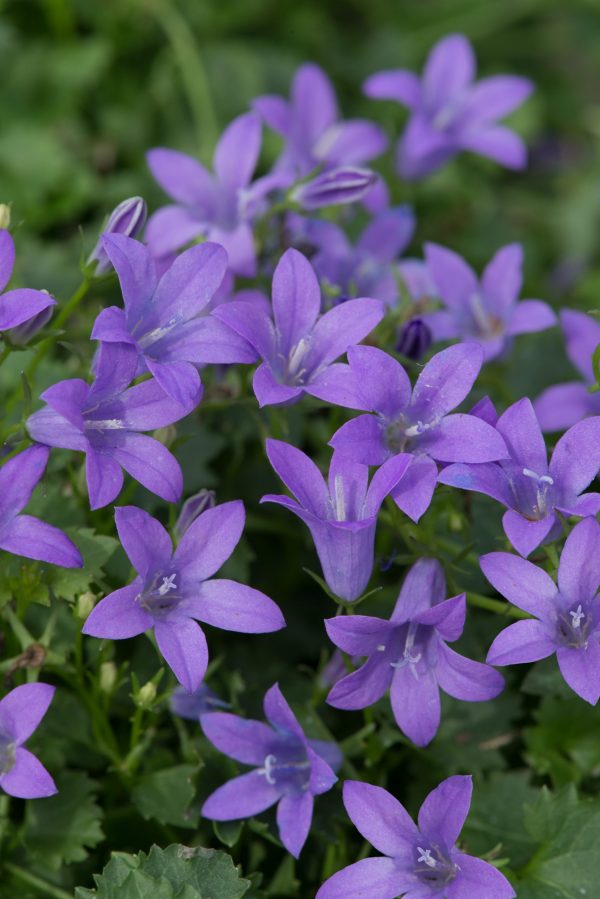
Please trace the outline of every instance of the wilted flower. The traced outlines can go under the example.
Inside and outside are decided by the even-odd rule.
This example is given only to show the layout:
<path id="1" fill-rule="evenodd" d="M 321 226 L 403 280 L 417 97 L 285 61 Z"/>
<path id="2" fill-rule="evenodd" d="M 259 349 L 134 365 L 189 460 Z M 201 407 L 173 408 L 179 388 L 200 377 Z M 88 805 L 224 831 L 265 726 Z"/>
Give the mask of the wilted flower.
<path id="1" fill-rule="evenodd" d="M 368 656 L 367 661 L 356 671 L 341 678 L 330 691 L 326 702 L 339 709 L 361 709 L 376 703 L 389 688 L 393 713 L 399 728 L 419 747 L 430 743 L 440 726 L 440 689 L 455 698 L 467 701 L 484 701 L 494 698 L 503 689 L 503 679 L 493 668 L 462 656 L 446 645 L 460 638 L 464 628 L 466 611 L 465 593 L 447 600 L 443 569 L 436 559 L 421 558 L 408 571 L 390 620 L 361 615 L 339 616 L 325 620 L 327 633 L 334 644 L 351 655 Z"/>
<path id="2" fill-rule="evenodd" d="M 455 33 L 440 40 L 430 51 L 421 80 L 414 73 L 404 70 L 383 71 L 368 78 L 364 86 L 365 94 L 371 98 L 393 100 L 409 108 L 411 115 L 397 148 L 397 169 L 403 178 L 416 179 L 435 171 L 462 150 L 469 150 L 492 159 L 509 168 L 520 169 L 526 165 L 526 149 L 521 138 L 508 128 L 496 123 L 524 102 L 534 88 L 529 80 L 515 76 L 494 76 L 474 83 L 476 63 L 472 47 L 466 37 Z"/>
<path id="3" fill-rule="evenodd" d="M 326 881 L 317 893 L 316 899 L 359 899 L 367 896 L 379 899 L 390 899 L 402 895 L 409 899 L 496 899 L 515 899 L 516 894 L 503 874 L 491 864 L 462 852 L 455 846 L 469 811 L 472 793 L 472 778 L 468 776 L 453 776 L 444 781 L 429 794 L 420 808 L 417 826 L 397 799 L 381 787 L 357 781 L 346 781 L 343 790 L 344 805 L 349 816 L 361 835 L 384 856 L 366 858 L 339 871 Z"/>
<path id="4" fill-rule="evenodd" d="M 29 799 L 51 796 L 57 792 L 53 779 L 35 756 L 22 746 L 37 728 L 46 713 L 55 692 L 55 688 L 43 683 L 32 683 L 16 687 L 0 701 L 0 788 L 9 795 L 20 798 Z"/>
<path id="5" fill-rule="evenodd" d="M 93 267 L 93 275 L 97 277 L 107 274 L 112 268 L 111 261 L 108 256 L 103 241 L 103 236 L 115 234 L 132 238 L 136 237 L 142 230 L 145 224 L 147 216 L 147 206 L 142 197 L 132 197 L 121 202 L 112 212 L 103 228 L 99 239 L 87 262 L 88 266 Z"/>
<path id="6" fill-rule="evenodd" d="M 191 524 L 174 553 L 170 537 L 162 525 L 145 511 L 132 506 L 118 507 L 115 512 L 115 520 L 121 543 L 138 575 L 131 584 L 108 595 L 94 608 L 83 628 L 83 633 L 100 638 L 126 639 L 153 629 L 159 650 L 181 684 L 191 693 L 198 688 L 204 676 L 208 662 L 208 650 L 205 636 L 197 621 L 227 630 L 245 633 L 268 633 L 284 627 L 285 623 L 277 604 L 260 592 L 231 580 L 211 578 L 230 555 L 241 537 L 245 518 L 243 504 L 237 500 L 207 510 Z"/>
<path id="7" fill-rule="evenodd" d="M 298 499 L 269 494 L 261 498 L 261 502 L 274 502 L 292 511 L 309 527 L 322 568 L 324 577 L 332 593 L 346 601 L 353 601 L 360 597 L 367 585 L 371 576 L 374 558 L 374 541 L 378 512 L 385 497 L 396 488 L 403 478 L 411 460 L 409 454 L 397 454 L 380 467 L 368 485 L 368 467 L 350 460 L 338 453 L 333 453 L 327 485 L 318 468 L 309 457 L 295 447 L 276 440 L 267 440 L 267 454 L 272 466 L 283 482 Z"/>
<path id="8" fill-rule="evenodd" d="M 202 806 L 202 815 L 212 820 L 223 821 L 240 819 L 256 815 L 277 803 L 277 822 L 281 841 L 293 856 L 298 857 L 308 835 L 312 821 L 314 797 L 328 791 L 337 780 L 334 770 L 341 764 L 342 756 L 335 744 L 307 738 L 276 683 L 264 696 L 264 712 L 269 724 L 240 718 L 232 714 L 217 712 L 202 715 L 203 733 L 220 751 L 243 764 L 255 766 L 252 771 L 235 778 L 216 790 Z"/>
<path id="9" fill-rule="evenodd" d="M 480 562 L 483 572 L 494 588 L 513 604 L 536 618 L 516 622 L 503 630 L 494 641 L 488 653 L 488 662 L 495 665 L 509 665 L 536 661 L 555 654 L 562 676 L 574 692 L 594 706 L 600 698 L 600 595 L 600 526 L 594 518 L 587 518 L 575 526 L 567 538 L 560 557 L 558 572 L 558 587 L 544 570 L 523 559 L 507 553 L 497 552 L 482 556 Z"/>

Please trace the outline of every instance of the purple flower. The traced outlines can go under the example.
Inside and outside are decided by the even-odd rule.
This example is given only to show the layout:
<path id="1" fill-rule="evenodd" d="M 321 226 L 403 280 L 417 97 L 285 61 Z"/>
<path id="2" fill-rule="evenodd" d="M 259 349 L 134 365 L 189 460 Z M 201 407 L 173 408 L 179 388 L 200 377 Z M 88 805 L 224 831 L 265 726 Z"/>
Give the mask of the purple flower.
<path id="1" fill-rule="evenodd" d="M 4 333 L 3 337 L 10 345 L 18 347 L 24 347 L 46 326 L 53 316 L 54 307 L 50 305 L 22 324 L 10 329 Z"/>
<path id="2" fill-rule="evenodd" d="M 267 126 L 282 136 L 286 146 L 276 165 L 276 170 L 290 173 L 291 177 L 307 175 L 317 167 L 334 168 L 340 166 L 360 166 L 383 153 L 387 146 L 387 139 L 381 129 L 370 121 L 361 119 L 340 120 L 335 94 L 331 82 L 321 68 L 314 64 L 308 63 L 298 68 L 293 79 L 290 102 L 278 95 L 265 95 L 254 100 L 253 107 L 260 115 Z"/>
<path id="3" fill-rule="evenodd" d="M 149 370 L 167 395 L 184 406 L 197 402 L 200 391 L 200 379 L 197 366 L 204 363 L 256 362 L 257 355 L 246 341 L 209 313 L 209 306 L 225 275 L 227 267 L 227 255 L 222 247 L 213 243 L 203 243 L 179 255 L 158 281 L 151 252 L 141 243 L 121 235 L 110 235 L 104 239 L 104 248 L 119 276 L 125 308 L 110 307 L 103 310 L 97 318 L 91 336 L 96 340 L 130 344 L 136 348 L 142 370 Z"/>
<path id="4" fill-rule="evenodd" d="M 443 469 L 439 476 L 441 483 L 486 494 L 503 504 L 508 510 L 503 517 L 504 532 L 512 545 L 524 558 L 545 540 L 552 537 L 556 528 L 561 529 L 557 511 L 567 515 L 595 515 L 600 509 L 600 493 L 582 493 L 593 480 L 600 469 L 600 416 L 590 418 L 575 425 L 558 441 L 548 464 L 546 447 L 532 404 L 528 398 L 524 398 L 505 410 L 496 423 L 497 432 L 505 439 L 509 457 L 497 463 L 468 465 L 456 464 Z"/>
<path id="5" fill-rule="evenodd" d="M 142 197 L 132 197 L 121 202 L 112 212 L 93 251 L 88 260 L 88 265 L 95 264 L 93 273 L 96 277 L 104 275 L 112 270 L 112 265 L 105 248 L 103 237 L 115 234 L 134 238 L 141 232 L 145 224 L 147 216 L 147 206 Z"/>
<path id="6" fill-rule="evenodd" d="M 213 314 L 255 347 L 263 362 L 256 371 L 253 382 L 254 391 L 260 406 L 287 403 L 297 400 L 305 393 L 342 405 L 352 405 L 353 398 L 348 393 L 348 366 L 332 363 L 352 346 L 362 340 L 384 317 L 384 306 L 380 301 L 368 298 L 353 299 L 320 315 L 321 295 L 316 275 L 308 260 L 296 250 L 290 248 L 282 256 L 274 272 L 272 286 L 273 320 L 264 312 L 244 302 L 235 301 L 219 306 Z"/>
<path id="7" fill-rule="evenodd" d="M 560 312 L 560 321 L 565 339 L 567 355 L 575 368 L 579 371 L 584 383 L 576 381 L 551 386 L 544 391 L 534 403 L 535 411 L 543 431 L 561 431 L 578 422 L 586 416 L 600 414 L 600 392 L 591 393 L 588 388 L 595 380 L 592 363 L 593 353 L 600 343 L 600 323 L 597 318 L 572 310 L 565 309 Z"/>
<path id="8" fill-rule="evenodd" d="M 392 265 L 411 240 L 415 225 L 414 214 L 409 206 L 399 206 L 377 214 L 362 232 L 355 245 L 351 244 L 342 228 L 328 222 L 303 220 L 296 216 L 291 221 L 292 231 L 304 232 L 304 237 L 316 250 L 312 264 L 323 285 L 339 291 L 342 297 L 363 296 L 373 297 L 392 305 L 398 300 L 398 277 Z"/>
<path id="9" fill-rule="evenodd" d="M 231 122 L 218 142 L 213 159 L 214 175 L 195 159 L 177 151 L 159 148 L 148 151 L 147 160 L 153 176 L 167 194 L 174 200 L 176 204 L 163 207 L 151 216 L 146 231 L 146 239 L 154 256 L 163 257 L 202 236 L 222 245 L 227 251 L 230 269 L 240 276 L 253 277 L 256 273 L 256 258 L 253 234 L 250 223 L 271 183 L 268 177 L 250 184 L 258 159 L 261 143 L 261 123 L 257 114 L 249 113 L 240 116 Z"/>
<path id="10" fill-rule="evenodd" d="M 267 440 L 267 455 L 275 471 L 297 500 L 281 495 L 265 495 L 260 502 L 273 502 L 283 506 L 298 516 L 309 527 L 327 584 L 336 597 L 352 602 L 362 595 L 371 577 L 374 559 L 374 542 L 378 512 L 384 499 L 398 484 L 405 474 L 411 460 L 407 454 L 398 454 L 381 466 L 368 484 L 368 466 L 350 461 L 337 452 L 332 455 L 327 485 L 319 470 L 309 457 L 295 447 L 276 440 Z"/>
<path id="11" fill-rule="evenodd" d="M 333 437 L 329 444 L 337 451 L 356 461 L 368 465 L 379 465 L 398 453 L 409 453 L 416 457 L 393 497 L 398 507 L 416 522 L 429 507 L 437 480 L 437 462 L 470 461 L 482 462 L 506 457 L 508 453 L 501 435 L 491 426 L 475 416 L 464 414 L 449 414 L 468 394 L 481 368 L 484 353 L 478 344 L 459 344 L 437 354 L 423 367 L 413 391 L 406 371 L 395 359 L 377 348 L 365 346 L 349 348 L 348 357 L 354 382 L 349 385 L 349 392 L 358 398 L 353 408 L 368 410 L 371 414 L 361 415 L 344 424 Z"/>
<path id="12" fill-rule="evenodd" d="M 84 452 L 86 456 L 86 476 L 91 508 L 98 509 L 113 501 L 121 491 L 124 469 L 149 490 L 169 502 L 176 502 L 182 491 L 182 475 L 178 463 L 169 451 L 155 439 L 141 433 L 170 425 L 192 411 L 200 397 L 196 397 L 187 406 L 183 406 L 167 396 L 154 378 L 128 388 L 136 373 L 139 358 L 135 347 L 121 343 L 102 343 L 99 351 L 95 381 L 91 386 L 81 379 L 71 379 L 54 384 L 40 395 L 47 407 L 31 415 L 25 424 L 33 439 L 46 445 Z"/>
<path id="13" fill-rule="evenodd" d="M 204 714 L 223 708 L 228 708 L 229 704 L 222 700 L 209 688 L 205 684 L 201 684 L 194 692 L 188 692 L 183 686 L 178 686 L 173 692 L 170 698 L 169 705 L 172 713 L 187 720 L 200 721 Z"/>
<path id="14" fill-rule="evenodd" d="M 373 75 L 365 81 L 364 92 L 370 98 L 392 100 L 410 108 L 410 119 L 397 148 L 397 169 L 404 179 L 420 178 L 438 169 L 462 150 L 468 150 L 490 158 L 509 168 L 520 169 L 526 165 L 526 148 L 521 138 L 508 128 L 497 123 L 524 102 L 534 89 L 529 79 L 515 76 L 494 76 L 474 83 L 476 64 L 472 46 L 465 36 L 454 34 L 441 39 L 431 50 L 421 80 L 414 73 L 404 70 L 388 70 Z"/>
<path id="15" fill-rule="evenodd" d="M 29 501 L 33 492 L 43 475 L 49 456 L 50 448 L 38 445 L 28 448 L 5 463 L 0 470 L 0 549 L 14 554 L 68 568 L 83 568 L 83 560 L 76 546 L 57 528 L 35 517 L 19 514 Z"/>
<path id="16" fill-rule="evenodd" d="M 233 552 L 242 534 L 245 516 L 243 504 L 237 500 L 207 510 L 191 524 L 174 553 L 170 537 L 163 526 L 146 512 L 133 506 L 118 507 L 114 514 L 120 540 L 138 576 L 132 583 L 108 595 L 93 609 L 83 628 L 84 634 L 109 639 L 126 639 L 153 629 L 159 650 L 181 684 L 189 692 L 195 691 L 203 679 L 208 662 L 208 650 L 205 636 L 197 621 L 227 630 L 243 633 L 266 633 L 278 630 L 285 625 L 282 614 L 274 602 L 259 591 L 230 580 L 211 578 Z"/>
<path id="17" fill-rule="evenodd" d="M 203 715 L 202 726 L 205 735 L 217 749 L 237 761 L 253 767 L 252 771 L 232 779 L 213 793 L 202 806 L 202 816 L 219 821 L 235 820 L 256 815 L 277 803 L 277 822 L 280 839 L 287 850 L 297 859 L 307 838 L 312 820 L 314 797 L 328 791 L 337 780 L 334 770 L 342 763 L 341 753 L 335 744 L 324 741 L 307 739 L 300 725 L 276 683 L 265 694 L 263 706 L 268 725 L 259 721 L 243 719 L 228 713 L 216 712 Z"/>
<path id="18" fill-rule="evenodd" d="M 416 317 L 407 321 L 400 329 L 397 337 L 396 348 L 397 352 L 406 358 L 416 361 L 418 361 L 424 356 L 431 346 L 432 338 L 431 332 L 428 326 L 422 318 Z"/>
<path id="19" fill-rule="evenodd" d="M 42 312 L 55 304 L 54 298 L 44 291 L 25 288 L 19 288 L 0 293 L 0 333 L 21 325 L 36 317 Z M 0 229 L 0 292 L 4 290 L 10 279 L 13 271 L 15 259 L 15 247 L 13 239 L 8 231 Z"/>
<path id="20" fill-rule="evenodd" d="M 334 644 L 348 654 L 369 657 L 362 667 L 338 681 L 329 693 L 327 703 L 337 708 L 353 710 L 365 708 L 377 702 L 389 688 L 393 714 L 400 729 L 418 746 L 426 746 L 434 737 L 440 725 L 440 689 L 455 698 L 470 701 L 486 701 L 498 695 L 503 687 L 503 678 L 489 666 L 471 660 L 455 652 L 446 643 L 456 641 L 463 633 L 466 611 L 465 593 L 446 600 L 446 586 L 443 570 L 438 560 L 421 558 L 408 571 L 390 620 L 360 615 L 340 616 L 325 620 L 327 633 Z"/>
<path id="21" fill-rule="evenodd" d="M 346 166 L 325 171 L 309 181 L 302 183 L 292 190 L 290 199 L 309 211 L 335 205 L 340 205 L 354 203 L 364 198 L 377 181 L 377 175 L 369 169 Z"/>
<path id="22" fill-rule="evenodd" d="M 558 571 L 558 588 L 546 572 L 525 560 L 507 553 L 497 552 L 483 556 L 480 561 L 482 571 L 493 586 L 514 605 L 536 617 L 513 624 L 501 631 L 490 648 L 487 659 L 493 665 L 509 665 L 536 661 L 556 654 L 561 674 L 572 690 L 594 706 L 600 698 L 600 595 L 600 526 L 594 518 L 586 518 L 575 526 L 567 538 L 560 559 Z"/>
<path id="23" fill-rule="evenodd" d="M 47 711 L 55 691 L 54 687 L 41 683 L 32 683 L 16 687 L 0 701 L 0 788 L 9 795 L 25 799 L 40 798 L 50 796 L 57 792 L 53 779 L 35 756 L 22 746 L 36 729 Z"/>
<path id="24" fill-rule="evenodd" d="M 547 304 L 539 300 L 524 300 L 517 303 L 522 283 L 523 250 L 519 244 L 511 244 L 500 249 L 485 268 L 480 282 L 471 267 L 456 253 L 435 244 L 425 244 L 426 262 L 445 309 L 424 315 L 423 319 L 432 331 L 434 340 L 476 340 L 483 346 L 486 361 L 494 358 L 505 350 L 510 339 L 516 335 L 544 330 L 556 324 L 556 316 Z"/>
<path id="25" fill-rule="evenodd" d="M 515 899 L 516 894 L 502 873 L 488 863 L 459 851 L 455 845 L 469 811 L 472 793 L 472 778 L 468 776 L 453 776 L 444 781 L 429 794 L 420 808 L 417 826 L 397 799 L 381 787 L 357 781 L 345 781 L 343 791 L 344 805 L 349 816 L 360 833 L 384 857 L 368 857 L 339 871 L 326 881 L 317 893 L 316 899 L 361 899 L 368 896 L 378 899 L 393 899 L 401 894 L 406 899 Z"/>

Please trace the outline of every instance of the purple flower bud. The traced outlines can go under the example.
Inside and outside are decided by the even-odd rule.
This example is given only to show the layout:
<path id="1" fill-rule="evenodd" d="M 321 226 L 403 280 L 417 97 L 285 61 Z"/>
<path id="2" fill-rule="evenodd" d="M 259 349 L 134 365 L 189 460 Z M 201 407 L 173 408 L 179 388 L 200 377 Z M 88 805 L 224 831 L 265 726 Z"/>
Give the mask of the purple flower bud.
<path id="1" fill-rule="evenodd" d="M 111 213 L 96 245 L 88 260 L 89 265 L 96 263 L 93 272 L 95 276 L 103 276 L 112 270 L 112 265 L 105 250 L 102 245 L 102 236 L 109 234 L 120 234 L 134 238 L 144 227 L 147 216 L 147 206 L 142 197 L 132 197 L 121 202 Z"/>
<path id="2" fill-rule="evenodd" d="M 397 351 L 407 358 L 417 361 L 423 357 L 431 345 L 432 341 L 432 335 L 429 328 L 421 318 L 412 318 L 399 329 L 396 346 Z"/>
<path id="3" fill-rule="evenodd" d="M 291 199 L 299 204 L 305 209 L 310 211 L 329 206 L 356 202 L 362 199 L 376 182 L 377 178 L 376 174 L 370 170 L 356 167 L 344 166 L 327 171 L 300 185 L 291 192 Z"/>
<path id="4" fill-rule="evenodd" d="M 26 346 L 30 341 L 52 318 L 53 310 L 53 306 L 48 306 L 30 319 L 22 324 L 8 330 L 4 335 L 10 344 L 17 346 Z"/>
<path id="5" fill-rule="evenodd" d="M 193 692 L 188 692 L 184 687 L 180 686 L 175 689 L 170 697 L 169 704 L 171 711 L 179 717 L 189 720 L 198 721 L 204 713 L 231 707 L 228 703 L 222 700 L 209 688 L 202 683 L 199 688 Z"/>
<path id="6" fill-rule="evenodd" d="M 196 518 L 206 510 L 212 508 L 216 505 L 216 494 L 214 490 L 202 489 L 196 494 L 188 498 L 183 505 L 179 516 L 175 525 L 175 534 L 178 540 L 182 538 L 185 533 Z"/>

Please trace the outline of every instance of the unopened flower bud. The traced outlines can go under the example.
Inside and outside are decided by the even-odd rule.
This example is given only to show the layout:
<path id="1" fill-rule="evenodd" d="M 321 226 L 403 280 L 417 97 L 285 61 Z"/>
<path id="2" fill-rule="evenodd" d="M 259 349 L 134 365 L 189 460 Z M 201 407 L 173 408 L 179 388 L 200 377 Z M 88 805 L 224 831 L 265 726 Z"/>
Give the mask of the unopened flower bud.
<path id="1" fill-rule="evenodd" d="M 307 210 L 313 210 L 328 206 L 352 203 L 361 200 L 377 181 L 377 176 L 373 171 L 358 167 L 344 166 L 324 172 L 309 181 L 299 185 L 291 191 L 290 198 Z"/>
<path id="2" fill-rule="evenodd" d="M 53 314 L 53 306 L 49 306 L 42 310 L 27 321 L 5 332 L 5 336 L 10 344 L 21 347 L 27 345 L 32 339 L 50 320 Z"/>
<path id="3" fill-rule="evenodd" d="M 93 272 L 95 276 L 101 276 L 106 274 L 113 268 L 102 244 L 102 236 L 109 234 L 120 234 L 134 238 L 144 227 L 147 216 L 147 206 L 142 197 L 132 197 L 121 202 L 112 212 L 93 251 L 88 259 L 88 265 L 96 264 Z"/>
<path id="4" fill-rule="evenodd" d="M 151 681 L 149 681 L 141 687 L 135 699 L 137 704 L 142 707 L 150 707 L 155 699 L 157 694 L 157 690 L 156 685 Z"/>
<path id="5" fill-rule="evenodd" d="M 103 662 L 100 667 L 100 689 L 104 692 L 108 693 L 111 692 L 115 684 L 117 676 L 117 670 L 116 665 L 112 662 Z"/>
<path id="6" fill-rule="evenodd" d="M 177 539 L 180 539 L 196 518 L 206 510 L 214 507 L 216 503 L 216 494 L 214 490 L 202 489 L 196 494 L 188 498 L 183 505 L 179 516 L 175 525 L 175 532 Z"/>
<path id="7" fill-rule="evenodd" d="M 2 203 L 0 206 L 0 229 L 4 230 L 8 230 L 10 226 L 11 217 L 11 213 L 10 206 L 6 204 Z"/>
<path id="8" fill-rule="evenodd" d="M 432 341 L 432 335 L 429 328 L 421 318 L 413 318 L 404 324 L 399 331 L 396 346 L 397 351 L 407 358 L 417 361 L 423 357 L 431 345 Z"/>
<path id="9" fill-rule="evenodd" d="M 95 595 L 88 591 L 79 596 L 77 600 L 76 613 L 78 618 L 84 621 L 88 617 L 95 605 Z"/>

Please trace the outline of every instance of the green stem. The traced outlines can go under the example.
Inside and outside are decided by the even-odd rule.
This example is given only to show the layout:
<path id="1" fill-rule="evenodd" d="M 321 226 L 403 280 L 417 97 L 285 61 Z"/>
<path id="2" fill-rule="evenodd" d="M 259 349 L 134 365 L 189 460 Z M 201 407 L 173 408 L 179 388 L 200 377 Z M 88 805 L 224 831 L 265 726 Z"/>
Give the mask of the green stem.
<path id="1" fill-rule="evenodd" d="M 11 349 L 12 348 L 7 345 L 5 345 L 1 353 L 0 354 L 0 366 L 4 363 L 10 354 L 11 353 Z"/>
<path id="2" fill-rule="evenodd" d="M 487 610 L 494 613 L 519 619 L 529 619 L 533 616 L 508 603 L 475 593 L 468 592 L 466 595 L 467 601 L 470 605 Z"/>
<path id="3" fill-rule="evenodd" d="M 15 877 L 41 893 L 46 897 L 53 899 L 72 899 L 72 894 L 60 888 L 53 885 L 22 868 L 10 862 L 4 862 L 4 868 Z"/>

